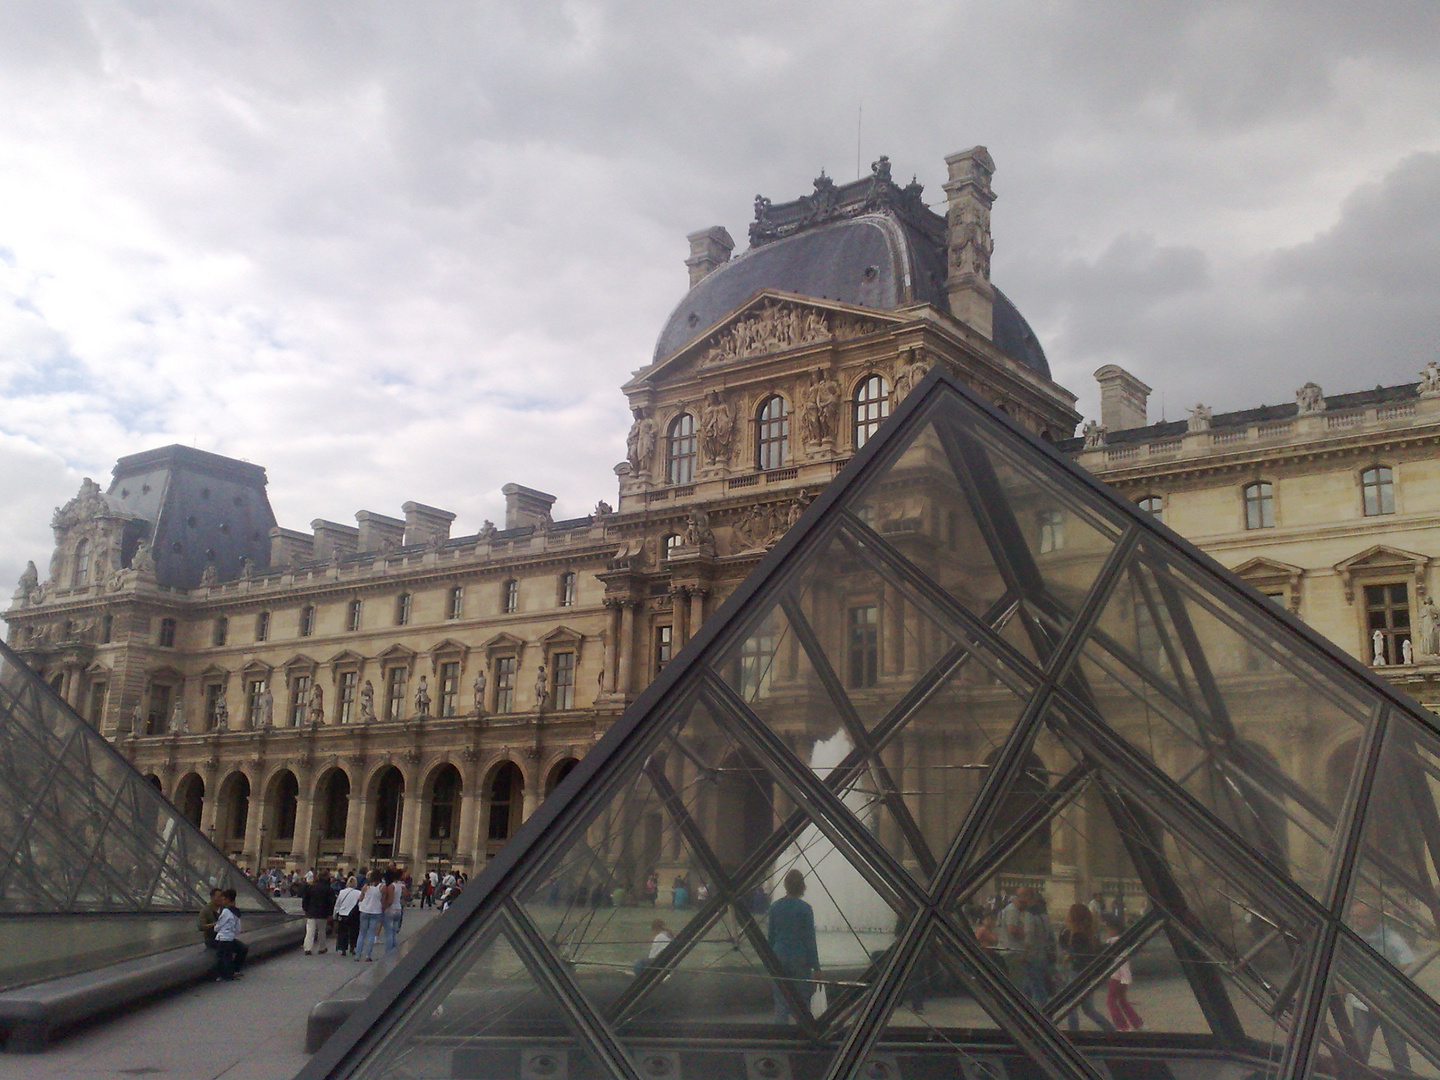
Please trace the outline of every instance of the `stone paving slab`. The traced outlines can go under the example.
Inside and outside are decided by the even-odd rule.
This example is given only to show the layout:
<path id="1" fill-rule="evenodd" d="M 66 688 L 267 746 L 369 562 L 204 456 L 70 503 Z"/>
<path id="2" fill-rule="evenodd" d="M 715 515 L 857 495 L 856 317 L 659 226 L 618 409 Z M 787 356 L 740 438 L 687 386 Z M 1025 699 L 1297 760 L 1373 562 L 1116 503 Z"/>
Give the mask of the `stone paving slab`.
<path id="1" fill-rule="evenodd" d="M 202 983 L 61 1039 L 41 1055 L 0 1055 L 0 1080 L 145 1080 L 290 1080 L 307 1059 L 303 1049 L 309 1008 L 372 966 L 340 957 L 332 950 L 327 954 L 306 957 L 298 950 L 248 967 L 243 979 L 234 983 Z M 409 910 L 405 917 L 401 940 L 418 932 L 434 918 L 432 911 Z"/>

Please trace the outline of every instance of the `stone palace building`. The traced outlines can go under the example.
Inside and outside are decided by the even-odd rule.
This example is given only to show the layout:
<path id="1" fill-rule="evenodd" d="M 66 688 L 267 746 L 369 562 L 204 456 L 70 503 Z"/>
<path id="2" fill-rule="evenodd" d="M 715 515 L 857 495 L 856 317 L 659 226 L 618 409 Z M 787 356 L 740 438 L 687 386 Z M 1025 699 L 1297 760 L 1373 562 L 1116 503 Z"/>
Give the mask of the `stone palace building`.
<path id="1" fill-rule="evenodd" d="M 1056 445 L 1306 621 L 1425 701 L 1440 699 L 1440 616 L 1429 597 L 1432 553 L 1440 549 L 1440 375 L 1432 362 L 1417 383 L 1328 397 L 1311 384 L 1290 404 L 1219 415 L 1197 406 L 1188 422 L 1147 424 L 1145 384 L 1114 365 L 1101 369 L 1102 417 L 1076 438 L 1075 396 L 1052 380 L 1043 350 L 1024 318 L 989 279 L 992 159 L 979 147 L 947 157 L 946 214 L 927 208 L 919 183 L 897 184 L 884 157 L 852 184 L 818 177 L 812 193 L 782 204 L 758 197 L 745 253 L 720 226 L 690 235 L 690 288 L 661 330 L 652 360 L 622 385 L 634 415 L 614 508 L 603 500 L 585 517 L 555 520 L 552 495 L 509 482 L 504 525 L 454 537 L 451 512 L 407 501 L 398 516 L 361 509 L 352 524 L 315 520 L 302 532 L 275 522 L 261 467 L 178 445 L 121 458 L 105 491 L 89 479 L 53 519 L 56 546 L 46 573 L 29 568 L 6 615 L 11 645 L 241 866 L 352 867 L 377 861 L 473 869 L 496 851 L 933 365 L 942 365 L 1025 428 Z M 869 687 L 905 673 L 906 604 L 874 597 L 848 607 L 851 676 Z M 918 545 L 953 545 L 952 525 L 920 495 L 883 508 L 879 529 Z M 1041 552 L 1064 547 L 1064 522 L 1043 515 L 1033 523 Z M 1315 782 L 1344 767 L 1344 747 L 1315 763 Z"/>

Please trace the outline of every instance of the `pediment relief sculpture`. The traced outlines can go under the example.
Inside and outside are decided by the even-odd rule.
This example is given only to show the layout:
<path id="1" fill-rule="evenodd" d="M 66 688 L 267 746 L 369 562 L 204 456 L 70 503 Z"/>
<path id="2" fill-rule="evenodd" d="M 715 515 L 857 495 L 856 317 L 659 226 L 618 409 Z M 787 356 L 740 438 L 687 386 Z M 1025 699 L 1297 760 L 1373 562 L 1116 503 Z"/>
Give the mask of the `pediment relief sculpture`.
<path id="1" fill-rule="evenodd" d="M 829 340 L 846 340 L 877 332 L 883 328 L 880 323 L 782 301 L 767 301 L 756 311 L 737 320 L 713 338 L 710 347 L 700 354 L 698 364 L 703 368 L 778 352 L 805 344 Z"/>

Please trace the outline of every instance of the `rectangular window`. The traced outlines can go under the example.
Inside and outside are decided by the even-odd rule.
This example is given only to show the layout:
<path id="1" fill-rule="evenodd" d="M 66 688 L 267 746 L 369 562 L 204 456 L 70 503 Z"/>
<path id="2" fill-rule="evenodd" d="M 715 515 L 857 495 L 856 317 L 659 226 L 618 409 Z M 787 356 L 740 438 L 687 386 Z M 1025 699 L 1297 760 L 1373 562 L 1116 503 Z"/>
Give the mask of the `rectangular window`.
<path id="1" fill-rule="evenodd" d="M 312 635 L 314 629 L 315 619 L 315 608 L 309 604 L 301 608 L 299 619 L 299 636 L 303 637 L 307 637 Z"/>
<path id="2" fill-rule="evenodd" d="M 167 729 L 171 705 L 173 688 L 167 684 L 152 684 L 150 692 L 150 705 L 147 717 L 146 734 L 163 734 Z"/>
<path id="3" fill-rule="evenodd" d="M 1395 513 L 1395 506 L 1393 474 L 1389 467 L 1380 466 L 1364 470 L 1361 475 L 1364 513 L 1367 516 L 1389 515 Z"/>
<path id="4" fill-rule="evenodd" d="M 1245 486 L 1243 490 L 1246 529 L 1270 528 L 1275 526 L 1273 488 L 1271 482 L 1259 481 Z"/>
<path id="5" fill-rule="evenodd" d="M 513 613 L 518 611 L 519 595 L 519 583 L 515 580 L 508 580 L 502 587 L 502 613 Z"/>
<path id="6" fill-rule="evenodd" d="M 256 642 L 264 642 L 268 640 L 270 628 L 270 623 L 271 613 L 268 611 L 262 611 L 257 614 L 256 620 L 255 637 Z"/>
<path id="7" fill-rule="evenodd" d="M 512 656 L 501 656 L 494 660 L 494 680 L 495 688 L 494 711 L 498 715 L 513 712 L 517 659 Z"/>
<path id="8" fill-rule="evenodd" d="M 452 717 L 457 716 L 460 673 L 459 661 L 442 662 L 439 671 L 439 687 L 438 716 L 443 717 Z"/>
<path id="9" fill-rule="evenodd" d="M 868 605 L 848 609 L 848 663 L 849 687 L 854 688 L 874 687 L 878 681 L 879 633 L 878 606 Z"/>
<path id="10" fill-rule="evenodd" d="M 411 616 L 412 595 L 408 593 L 404 593 L 397 597 L 395 616 L 395 625 L 404 626 L 409 624 Z"/>
<path id="11" fill-rule="evenodd" d="M 462 586 L 455 586 L 450 589 L 448 596 L 447 615 L 448 619 L 458 619 L 463 616 L 464 604 L 464 591 Z"/>
<path id="12" fill-rule="evenodd" d="M 351 632 L 360 631 L 362 622 L 362 601 L 358 599 L 350 600 L 347 607 L 346 629 Z"/>
<path id="13" fill-rule="evenodd" d="M 174 618 L 163 618 L 160 623 L 158 639 L 158 644 L 162 647 L 173 647 L 175 643 L 177 623 Z"/>
<path id="14" fill-rule="evenodd" d="M 216 647 L 222 647 L 226 645 L 228 636 L 228 618 L 221 616 L 214 621 L 212 632 L 212 645 Z"/>
<path id="15" fill-rule="evenodd" d="M 1373 662 L 1388 664 L 1399 664 L 1403 662 L 1403 642 L 1411 639 L 1411 626 L 1407 585 L 1402 582 L 1364 586 L 1367 623 L 1366 657 Z M 1375 635 L 1378 631 L 1380 636 L 1377 650 Z"/>
<path id="16" fill-rule="evenodd" d="M 659 674 L 669 662 L 672 656 L 673 640 L 673 628 L 667 625 L 655 627 L 655 673 Z"/>
<path id="17" fill-rule="evenodd" d="M 112 641 L 113 631 L 113 615 L 107 614 L 101 618 L 100 633 L 100 644 L 107 644 Z"/>
<path id="18" fill-rule="evenodd" d="M 558 652 L 552 656 L 552 695 L 553 707 L 558 710 L 568 710 L 574 708 L 575 660 L 575 652 Z"/>
<path id="19" fill-rule="evenodd" d="M 1062 549 L 1064 545 L 1064 523 L 1063 510 L 1043 510 L 1038 514 L 1039 534 L 1039 545 L 1038 550 L 1040 554 L 1051 553 Z"/>
<path id="20" fill-rule="evenodd" d="M 99 727 L 103 719 L 108 687 L 106 682 L 95 682 L 90 688 L 90 695 L 88 713 L 88 719 L 92 725 Z"/>
<path id="21" fill-rule="evenodd" d="M 257 727 L 260 716 L 260 703 L 267 682 L 262 679 L 253 679 L 248 682 L 246 689 L 245 711 L 247 726 L 253 729 Z"/>
<path id="22" fill-rule="evenodd" d="M 776 620 L 772 615 L 743 642 L 740 655 L 737 660 L 738 668 L 736 680 L 743 700 L 750 701 L 769 692 L 776 646 Z"/>
<path id="23" fill-rule="evenodd" d="M 219 703 L 224 692 L 224 685 L 220 683 L 212 683 L 205 686 L 205 730 L 213 730 L 217 727 Z"/>
<path id="24" fill-rule="evenodd" d="M 337 688 L 336 718 L 338 723 L 348 723 L 353 722 L 358 680 L 358 673 L 354 671 L 344 671 L 339 674 Z"/>
<path id="25" fill-rule="evenodd" d="M 393 721 L 400 720 L 405 716 L 406 694 L 408 682 L 408 670 L 403 667 L 391 667 L 386 673 L 386 693 L 384 719 Z"/>
<path id="26" fill-rule="evenodd" d="M 573 606 L 575 602 L 575 595 L 576 575 L 572 572 L 567 572 L 561 576 L 559 594 L 559 606 L 566 607 Z"/>
<path id="27" fill-rule="evenodd" d="M 312 681 L 311 677 L 307 675 L 293 677 L 290 684 L 289 723 L 291 727 L 299 727 L 304 725 Z"/>

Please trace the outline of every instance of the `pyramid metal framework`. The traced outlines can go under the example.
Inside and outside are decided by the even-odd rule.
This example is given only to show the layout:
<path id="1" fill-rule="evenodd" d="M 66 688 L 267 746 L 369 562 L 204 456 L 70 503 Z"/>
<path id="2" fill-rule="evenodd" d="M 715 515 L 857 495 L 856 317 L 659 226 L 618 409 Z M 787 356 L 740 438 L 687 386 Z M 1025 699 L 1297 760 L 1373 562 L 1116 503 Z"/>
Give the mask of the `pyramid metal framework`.
<path id="1" fill-rule="evenodd" d="M 743 585 L 303 1072 L 302 1080 L 344 1077 L 705 1080 L 1140 1078 L 1440 1075 L 1440 733 L 1433 718 L 1192 547 L 936 371 L 907 400 Z"/>
<path id="2" fill-rule="evenodd" d="M 287 917 L 113 748 L 5 645 L 0 642 L 0 990 L 199 942 L 194 921 L 212 886 L 237 889 L 241 910 L 252 915 L 246 927 Z"/>

